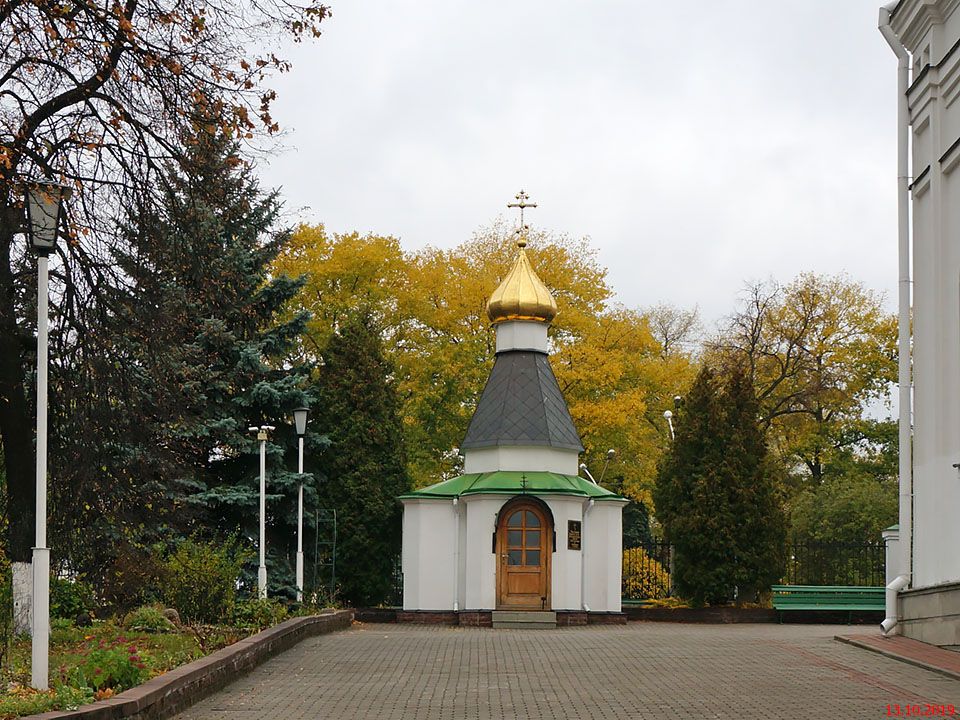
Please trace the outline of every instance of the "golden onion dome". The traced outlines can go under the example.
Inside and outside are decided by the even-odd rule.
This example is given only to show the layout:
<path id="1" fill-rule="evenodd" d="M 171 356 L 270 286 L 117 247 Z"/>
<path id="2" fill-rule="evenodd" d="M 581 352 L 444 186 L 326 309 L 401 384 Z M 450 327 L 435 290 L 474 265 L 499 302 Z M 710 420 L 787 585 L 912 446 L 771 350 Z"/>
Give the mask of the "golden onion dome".
<path id="1" fill-rule="evenodd" d="M 517 243 L 519 253 L 511 269 L 491 296 L 487 304 L 487 314 L 492 323 L 514 320 L 524 320 L 549 322 L 557 315 L 557 305 L 551 293 L 534 271 L 525 252 L 526 241 L 521 238 Z"/>

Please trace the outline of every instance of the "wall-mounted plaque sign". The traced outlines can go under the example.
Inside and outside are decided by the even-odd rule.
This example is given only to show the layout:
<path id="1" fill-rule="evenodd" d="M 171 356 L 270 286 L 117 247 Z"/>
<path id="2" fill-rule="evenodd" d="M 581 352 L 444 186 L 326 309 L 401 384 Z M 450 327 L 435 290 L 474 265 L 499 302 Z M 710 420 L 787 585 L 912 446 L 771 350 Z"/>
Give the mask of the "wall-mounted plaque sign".
<path id="1" fill-rule="evenodd" d="M 567 545 L 569 550 L 581 550 L 581 521 L 568 520 L 568 530 Z"/>

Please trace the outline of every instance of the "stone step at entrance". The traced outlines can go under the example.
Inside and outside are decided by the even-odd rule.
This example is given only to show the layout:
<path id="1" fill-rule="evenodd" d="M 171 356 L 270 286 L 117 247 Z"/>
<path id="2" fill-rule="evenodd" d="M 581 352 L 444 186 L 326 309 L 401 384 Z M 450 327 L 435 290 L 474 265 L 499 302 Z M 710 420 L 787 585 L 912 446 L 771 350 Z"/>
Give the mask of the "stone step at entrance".
<path id="1" fill-rule="evenodd" d="M 551 611 L 492 611 L 492 628 L 515 629 L 551 629 L 556 628 L 556 613 Z"/>

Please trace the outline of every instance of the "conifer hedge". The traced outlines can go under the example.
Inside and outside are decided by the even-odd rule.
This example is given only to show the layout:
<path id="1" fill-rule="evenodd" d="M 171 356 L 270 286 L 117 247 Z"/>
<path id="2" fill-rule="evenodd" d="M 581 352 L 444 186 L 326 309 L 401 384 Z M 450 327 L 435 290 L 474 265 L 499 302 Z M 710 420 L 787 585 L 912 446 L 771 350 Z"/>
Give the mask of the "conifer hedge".
<path id="1" fill-rule="evenodd" d="M 660 464 L 654 494 L 656 514 L 664 528 L 666 539 L 675 545 L 674 585 L 679 594 L 697 605 L 753 600 L 781 577 L 785 558 L 785 516 L 772 475 L 768 472 L 766 443 L 758 421 L 758 404 L 749 378 L 743 369 L 735 366 L 720 377 L 707 365 L 700 372 L 676 418 L 676 438 Z"/>

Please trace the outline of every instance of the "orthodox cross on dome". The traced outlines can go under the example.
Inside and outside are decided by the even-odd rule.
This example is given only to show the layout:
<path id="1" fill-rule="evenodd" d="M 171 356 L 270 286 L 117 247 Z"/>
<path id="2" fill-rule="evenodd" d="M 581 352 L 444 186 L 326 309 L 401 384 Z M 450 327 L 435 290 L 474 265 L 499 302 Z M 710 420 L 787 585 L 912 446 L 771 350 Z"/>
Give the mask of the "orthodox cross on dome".
<path id="1" fill-rule="evenodd" d="M 513 203 L 508 203 L 507 208 L 519 208 L 520 212 L 520 223 L 516 233 L 518 236 L 518 245 L 525 248 L 526 244 L 525 234 L 529 227 L 524 224 L 524 210 L 529 207 L 532 208 L 537 208 L 537 203 L 527 202 L 530 198 L 522 188 L 514 198 L 518 201 Z"/>
<path id="2" fill-rule="evenodd" d="M 516 202 L 508 203 L 507 208 L 519 208 L 521 225 L 516 231 L 516 244 L 519 249 L 512 267 L 487 302 L 487 314 L 493 324 L 508 320 L 534 321 L 548 323 L 558 314 L 556 302 L 549 290 L 535 273 L 525 252 L 528 227 L 523 223 L 525 208 L 537 208 L 537 203 L 530 202 L 530 197 L 522 190 L 515 196 Z"/>

